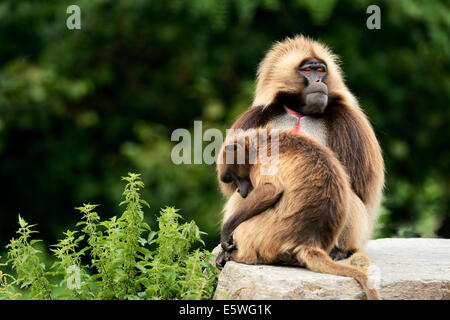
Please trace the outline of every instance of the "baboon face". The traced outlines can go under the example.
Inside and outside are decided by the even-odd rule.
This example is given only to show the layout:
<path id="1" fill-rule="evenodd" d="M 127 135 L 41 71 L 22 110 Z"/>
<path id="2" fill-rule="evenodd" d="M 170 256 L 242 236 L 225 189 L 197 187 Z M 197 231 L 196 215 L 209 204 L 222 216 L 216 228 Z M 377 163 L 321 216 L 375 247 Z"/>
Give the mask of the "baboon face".
<path id="1" fill-rule="evenodd" d="M 323 115 L 327 107 L 334 99 L 338 92 L 349 91 L 343 80 L 342 72 L 337 62 L 339 58 L 325 45 L 303 36 L 296 36 L 276 43 L 268 52 L 258 68 L 258 77 L 255 98 L 252 106 L 276 107 L 278 104 L 304 115 L 319 116 Z"/>
<path id="2" fill-rule="evenodd" d="M 298 73 L 303 79 L 305 83 L 305 87 L 302 93 L 302 98 L 304 105 L 300 108 L 300 112 L 304 114 L 318 113 L 319 114 L 323 113 L 328 102 L 328 88 L 324 81 L 327 74 L 327 68 L 324 62 L 316 59 L 309 59 L 302 63 L 298 69 Z"/>
<path id="3" fill-rule="evenodd" d="M 280 92 L 277 97 L 277 101 L 289 108 L 304 115 L 318 115 L 323 114 L 328 103 L 328 87 L 326 83 L 327 67 L 323 61 L 314 58 L 312 59 L 308 59 L 300 63 L 300 64 L 295 71 L 295 77 L 299 77 L 301 81 L 299 81 L 300 86 L 298 89 L 298 93 L 288 93 Z"/>
<path id="4" fill-rule="evenodd" d="M 230 165 L 224 172 L 220 178 L 222 182 L 227 183 L 235 183 L 237 192 L 244 198 L 246 198 L 253 188 L 249 177 L 248 172 L 243 172 L 243 170 L 239 170 L 239 166 Z"/>
<path id="5" fill-rule="evenodd" d="M 252 184 L 250 180 L 250 168 L 248 152 L 248 147 L 241 143 L 237 142 L 234 142 L 226 145 L 224 151 L 224 158 L 223 165 L 219 169 L 219 177 L 222 182 L 228 184 L 234 184 L 238 193 L 244 198 L 246 198 L 253 188 Z M 245 161 L 243 164 L 239 164 L 237 160 L 238 158 L 238 152 L 245 152 Z M 230 153 L 232 156 L 233 163 L 226 163 L 226 159 L 225 156 L 226 152 Z"/>

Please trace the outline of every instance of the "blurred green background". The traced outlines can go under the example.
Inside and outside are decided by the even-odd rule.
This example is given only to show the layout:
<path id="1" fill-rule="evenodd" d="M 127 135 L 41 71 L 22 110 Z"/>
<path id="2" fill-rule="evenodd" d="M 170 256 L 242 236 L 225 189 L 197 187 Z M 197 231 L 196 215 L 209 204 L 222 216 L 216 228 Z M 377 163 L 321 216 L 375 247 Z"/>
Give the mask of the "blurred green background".
<path id="1" fill-rule="evenodd" d="M 372 121 L 384 153 L 387 181 L 384 204 L 375 237 L 450 237 L 449 191 L 450 171 L 449 133 L 450 107 L 450 9 L 448 1 L 349 1 L 209 0 L 118 0 L 46 1 L 2 0 L 0 4 L 0 176 L 2 180 L 0 208 L 0 248 L 4 247 L 17 229 L 18 213 L 31 223 L 37 223 L 41 238 L 52 245 L 80 217 L 73 207 L 89 202 L 101 205 L 98 211 L 103 218 L 121 214 L 119 205 L 123 184 L 119 178 L 130 171 L 141 173 L 146 186 L 144 197 L 152 207 L 145 213 L 152 224 L 161 206 L 176 206 L 187 220 L 194 219 L 208 235 L 205 240 L 209 249 L 218 241 L 220 213 L 224 200 L 220 194 L 213 165 L 175 165 L 170 160 L 171 149 L 176 143 L 170 141 L 171 132 L 177 128 L 193 129 L 194 120 L 203 120 L 203 129 L 218 128 L 224 131 L 252 102 L 257 65 L 273 42 L 301 32 L 327 43 L 341 57 L 347 83 Z M 68 30 L 66 7 L 75 3 L 81 7 L 81 30 Z M 381 8 L 381 30 L 368 30 L 366 8 L 375 3 Z"/>

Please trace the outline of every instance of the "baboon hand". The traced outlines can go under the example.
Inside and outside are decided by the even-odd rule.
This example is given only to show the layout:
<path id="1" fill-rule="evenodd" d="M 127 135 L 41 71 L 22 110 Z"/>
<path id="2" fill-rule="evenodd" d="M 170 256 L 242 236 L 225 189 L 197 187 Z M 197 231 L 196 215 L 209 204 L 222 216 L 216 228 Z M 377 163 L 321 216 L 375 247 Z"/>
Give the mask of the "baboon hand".
<path id="1" fill-rule="evenodd" d="M 220 270 L 222 270 L 226 263 L 225 252 L 226 251 L 221 250 L 219 254 L 217 255 L 216 260 L 216 267 Z"/>
<path id="2" fill-rule="evenodd" d="M 221 246 L 224 252 L 231 252 L 237 248 L 236 243 L 234 242 L 232 237 L 231 236 L 228 240 L 224 241 L 221 242 Z"/>
<path id="3" fill-rule="evenodd" d="M 347 251 L 345 251 L 335 246 L 331 251 L 329 255 L 335 261 L 346 259 L 351 256 L 354 252 L 353 250 Z"/>
<path id="4" fill-rule="evenodd" d="M 237 249 L 237 247 L 236 243 L 223 242 L 222 244 L 221 242 L 222 249 L 216 258 L 216 265 L 219 270 L 222 270 L 225 265 L 227 261 L 231 261 L 232 257 L 231 252 L 232 252 Z M 224 247 L 225 245 L 226 249 Z"/>
<path id="5" fill-rule="evenodd" d="M 236 249 L 236 243 L 234 242 L 232 234 L 229 234 L 229 235 L 223 232 L 222 231 L 221 246 L 224 252 L 230 252 Z"/>

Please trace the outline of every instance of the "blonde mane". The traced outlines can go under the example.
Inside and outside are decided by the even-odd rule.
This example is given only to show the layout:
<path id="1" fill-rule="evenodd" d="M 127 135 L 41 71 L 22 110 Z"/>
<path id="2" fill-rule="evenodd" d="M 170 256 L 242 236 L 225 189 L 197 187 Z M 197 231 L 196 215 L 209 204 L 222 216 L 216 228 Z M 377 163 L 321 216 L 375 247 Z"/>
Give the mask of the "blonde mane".
<path id="1" fill-rule="evenodd" d="M 292 38 L 288 38 L 283 41 L 274 44 L 260 64 L 257 73 L 257 83 L 255 97 L 252 106 L 267 106 L 275 101 L 276 97 L 280 92 L 296 94 L 303 90 L 303 82 L 297 73 L 297 69 L 304 60 L 313 58 L 321 60 L 327 65 L 328 73 L 326 82 L 328 87 L 329 94 L 341 93 L 348 97 L 348 101 L 353 105 L 357 106 L 356 100 L 352 95 L 348 96 L 349 91 L 344 82 L 342 72 L 339 66 L 339 58 L 325 45 L 302 35 L 298 35 Z"/>

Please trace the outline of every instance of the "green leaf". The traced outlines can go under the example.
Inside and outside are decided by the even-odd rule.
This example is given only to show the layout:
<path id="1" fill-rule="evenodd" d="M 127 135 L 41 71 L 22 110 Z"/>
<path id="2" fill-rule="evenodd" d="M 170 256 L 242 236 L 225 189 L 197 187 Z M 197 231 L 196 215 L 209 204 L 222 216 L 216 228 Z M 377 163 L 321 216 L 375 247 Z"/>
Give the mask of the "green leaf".
<path id="1" fill-rule="evenodd" d="M 145 205 L 149 208 L 150 208 L 150 206 L 145 200 L 141 199 L 140 198 L 139 202 Z"/>
<path id="2" fill-rule="evenodd" d="M 155 231 L 152 231 L 150 232 L 149 233 L 147 240 L 148 243 L 151 244 L 155 241 L 153 240 L 157 234 Z"/>

